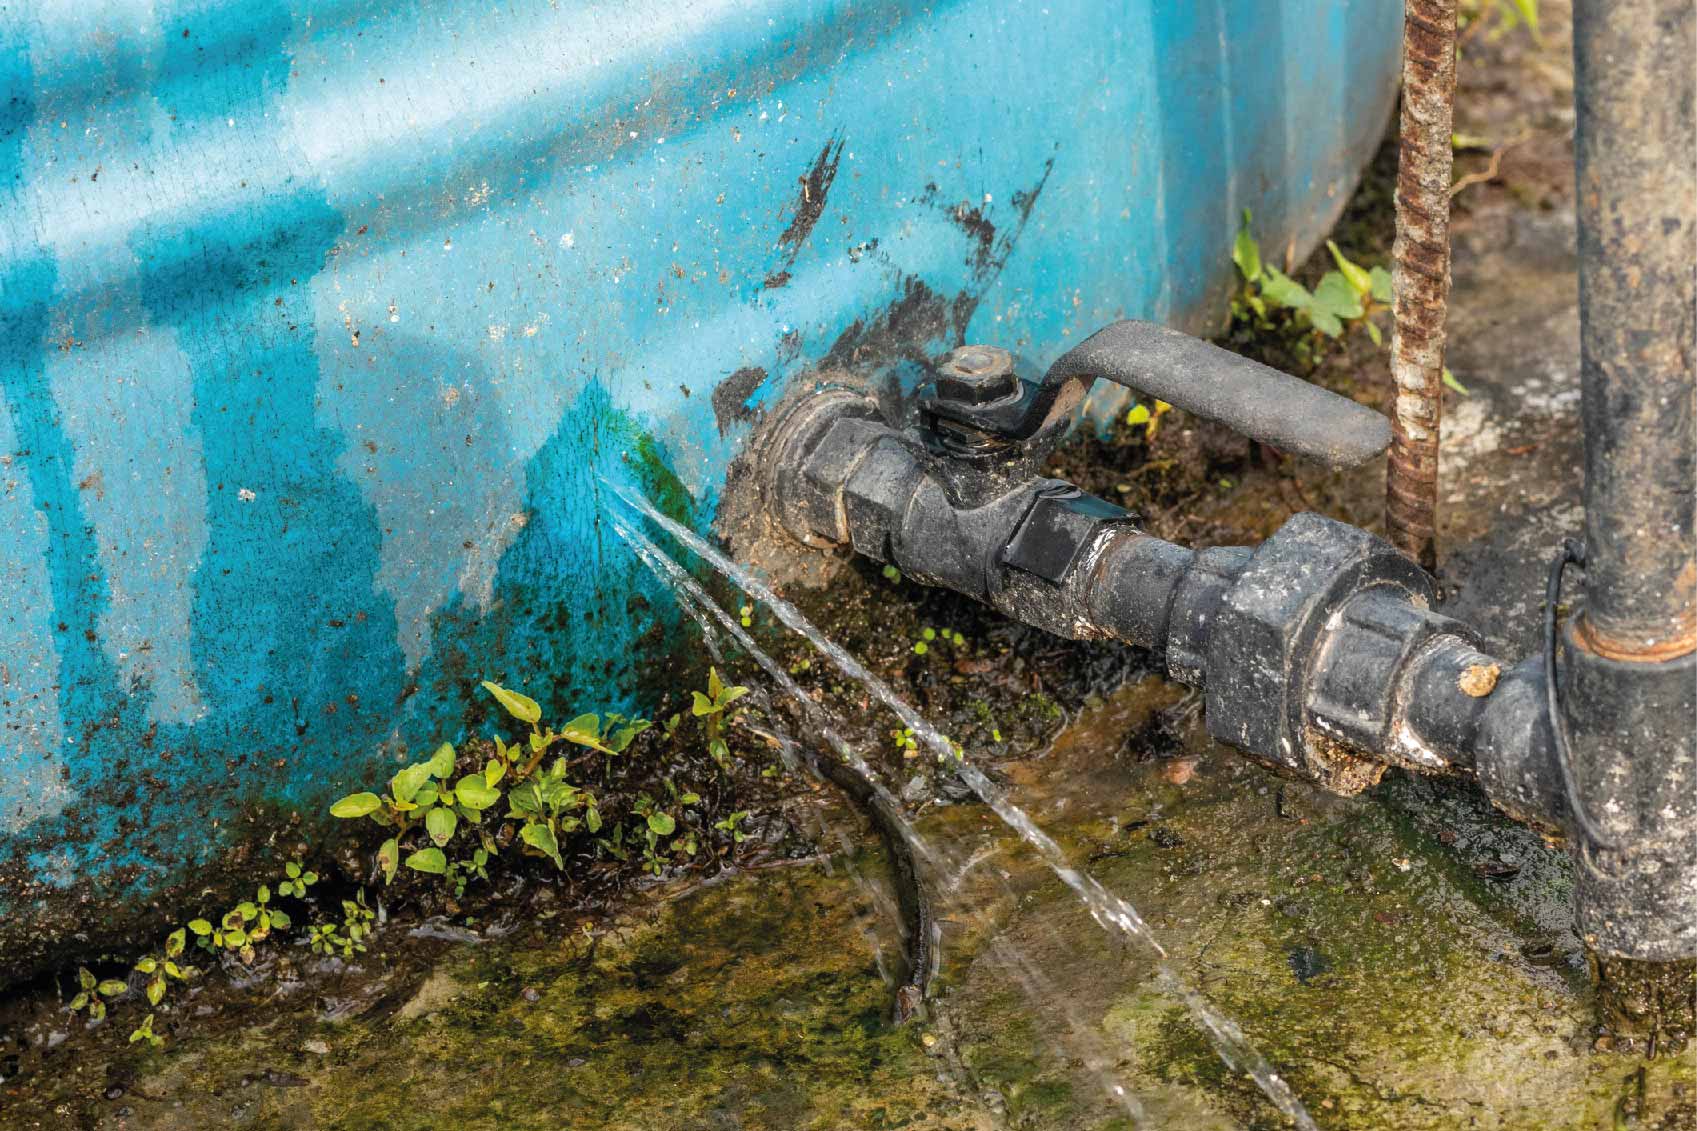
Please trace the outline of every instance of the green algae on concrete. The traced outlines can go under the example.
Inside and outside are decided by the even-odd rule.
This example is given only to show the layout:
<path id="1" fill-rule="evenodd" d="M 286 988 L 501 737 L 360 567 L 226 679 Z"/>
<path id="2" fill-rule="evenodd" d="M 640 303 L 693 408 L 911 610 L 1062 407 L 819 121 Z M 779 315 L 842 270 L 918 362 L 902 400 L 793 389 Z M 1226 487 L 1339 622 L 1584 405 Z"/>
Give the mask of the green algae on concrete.
<path id="1" fill-rule="evenodd" d="M 1578 942 L 1566 917 L 1567 858 L 1479 803 L 1454 800 L 1442 836 L 1429 834 L 1409 805 L 1431 803 L 1419 784 L 1393 780 L 1363 798 L 1340 799 L 1280 780 L 1193 733 L 1177 761 L 1136 765 L 1108 758 L 1146 689 L 1134 686 L 1073 726 L 1021 795 L 1075 853 L 1093 856 L 1097 878 L 1138 905 L 1182 976 L 1237 1023 L 1294 1087 L 1322 1127 L 1374 1129 L 1691 1127 L 1697 1116 L 1697 1078 L 1690 1057 L 1649 1061 L 1592 1051 L 1593 1009 Z M 1011 991 L 1006 973 L 987 963 L 962 975 L 950 1003 L 964 1060 L 980 1069 L 982 1086 L 1020 1086 L 1065 1061 L 1059 1002 L 1101 1032 L 1122 1057 L 1115 1069 L 1151 1113 L 1182 1095 L 1188 1114 L 1172 1125 L 1283 1125 L 1250 1080 L 1230 1071 L 1180 1007 L 1155 989 L 1149 956 L 1111 944 L 1058 884 L 1021 901 L 998 935 L 1046 973 L 1051 1001 L 1034 1003 Z M 1045 1020 L 1047 1040 L 1033 1040 L 1021 1027 L 1032 1014 Z M 1034 1126 L 1089 1126 L 1072 1113 Z M 1104 1124 L 1111 1114 L 1098 1099 L 1093 1117 Z M 1624 1103 L 1637 1121 L 1619 1122 Z"/>
<path id="2" fill-rule="evenodd" d="M 663 890 L 594 932 L 542 910 L 514 934 L 477 944 L 398 943 L 354 985 L 263 983 L 215 1024 L 186 1020 L 164 1051 L 90 1043 L 70 1070 L 24 1094 L 40 1107 L 0 1111 L 0 1127 L 178 1128 L 192 1126 L 388 1131 L 445 1127 L 606 1131 L 733 1128 L 1115 1129 L 1138 1125 L 1109 1088 L 1124 1085 L 1148 1125 L 1199 1129 L 1286 1126 L 1249 1080 L 1227 1068 L 1182 1008 L 1156 987 L 1151 953 L 1106 935 L 1057 880 L 979 805 L 930 808 L 919 830 L 955 857 L 982 861 L 943 883 L 944 963 L 931 1022 L 896 1028 L 877 952 L 893 944 L 866 878 L 881 874 L 877 853 L 785 865 L 682 890 Z M 1565 916 L 1565 857 L 1457 791 L 1437 796 L 1407 781 L 1341 800 L 1283 781 L 1207 741 L 1180 691 L 1146 679 L 1085 712 L 1043 756 L 998 767 L 1015 795 L 1093 875 L 1140 907 L 1181 977 L 1235 1021 L 1303 1099 L 1323 1129 L 1541 1130 L 1692 1127 L 1697 1085 L 1690 1059 L 1649 1061 L 1592 1050 L 1590 993 Z M 1164 758 L 1143 758 L 1124 736 L 1176 716 L 1180 739 Z M 104 1099 L 87 1103 L 89 1080 L 113 1082 Z M 1448 806 L 1434 833 L 1427 810 Z"/>
<path id="3" fill-rule="evenodd" d="M 648 1131 L 658 1128 L 728 1127 L 767 1129 L 906 1127 L 966 1131 L 990 1126 L 976 1106 L 943 1077 L 916 1030 L 888 1023 L 889 995 L 861 929 L 866 909 L 853 888 L 806 866 L 781 868 L 702 889 L 613 925 L 592 938 L 564 926 L 515 939 L 449 949 L 400 1002 L 380 1000 L 362 1016 L 338 1024 L 322 1020 L 311 995 L 259 1011 L 272 1017 L 222 1036 L 197 1036 L 191 1029 L 165 1052 L 137 1054 L 132 1086 L 88 1124 L 105 1128 L 259 1127 L 365 1131 L 444 1128 Z M 0 1114 L 0 1126 L 28 1126 Z"/>

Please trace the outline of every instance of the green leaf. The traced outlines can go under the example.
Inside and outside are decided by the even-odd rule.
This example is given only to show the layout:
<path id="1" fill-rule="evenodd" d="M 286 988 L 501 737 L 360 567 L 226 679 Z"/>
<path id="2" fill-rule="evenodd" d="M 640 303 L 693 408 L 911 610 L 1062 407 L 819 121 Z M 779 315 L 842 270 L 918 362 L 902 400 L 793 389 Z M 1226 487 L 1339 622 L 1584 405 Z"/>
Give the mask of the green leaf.
<path id="1" fill-rule="evenodd" d="M 1373 299 L 1378 302 L 1385 304 L 1393 303 L 1394 291 L 1392 275 L 1384 267 L 1374 266 L 1370 272 L 1370 292 Z"/>
<path id="2" fill-rule="evenodd" d="M 158 961 L 150 956 L 142 959 L 136 963 L 133 968 L 137 973 L 149 974 L 153 973 L 158 967 Z"/>
<path id="3" fill-rule="evenodd" d="M 148 982 L 146 988 L 146 995 L 150 1004 L 156 1006 L 163 1000 L 166 990 L 163 974 L 159 974 Z"/>
<path id="4" fill-rule="evenodd" d="M 1446 366 L 1442 372 L 1442 384 L 1463 396 L 1470 396 L 1470 390 L 1460 382 Z"/>
<path id="5" fill-rule="evenodd" d="M 99 994 L 108 997 L 116 997 L 126 992 L 128 988 L 127 983 L 121 980 L 107 979 L 99 982 L 96 989 Z"/>
<path id="6" fill-rule="evenodd" d="M 597 808 L 592 806 L 586 810 L 584 820 L 586 826 L 589 832 L 593 834 L 599 832 L 602 826 L 602 821 Z"/>
<path id="7" fill-rule="evenodd" d="M 1309 320 L 1316 330 L 1330 338 L 1337 338 L 1342 334 L 1343 324 L 1336 316 L 1329 312 L 1324 310 L 1311 309 L 1308 313 Z"/>
<path id="8" fill-rule="evenodd" d="M 435 781 L 427 780 L 410 801 L 419 809 L 425 809 L 437 803 L 440 798 L 440 792 Z"/>
<path id="9" fill-rule="evenodd" d="M 90 995 L 85 991 L 76 995 L 72 1000 L 69 1005 L 70 1010 L 74 1012 L 81 1010 L 90 1004 Z"/>
<path id="10" fill-rule="evenodd" d="M 202 918 L 198 918 L 190 921 L 187 925 L 187 929 L 199 937 L 205 937 L 212 933 L 212 924 L 207 920 Z"/>
<path id="11" fill-rule="evenodd" d="M 541 712 L 538 704 L 533 700 L 519 693 L 508 690 L 490 681 L 482 681 L 483 688 L 491 693 L 508 713 L 522 722 L 534 725 L 539 721 Z"/>
<path id="12" fill-rule="evenodd" d="M 434 752 L 428 763 L 432 776 L 445 780 L 453 771 L 456 759 L 454 747 L 449 743 L 444 742 Z"/>
<path id="13" fill-rule="evenodd" d="M 699 795 L 693 791 L 689 791 L 682 794 L 679 799 L 682 804 L 687 805 L 693 805 L 699 803 L 701 799 Z"/>
<path id="14" fill-rule="evenodd" d="M 715 667 L 710 666 L 708 685 L 708 695 L 711 701 L 716 703 L 720 701 L 723 689 L 722 681 Z"/>
<path id="15" fill-rule="evenodd" d="M 1539 31 L 1539 7 L 1538 0 L 1509 0 L 1535 37 Z"/>
<path id="16" fill-rule="evenodd" d="M 727 705 L 749 693 L 749 688 L 745 686 L 732 686 L 723 689 L 717 701 L 721 707 Z"/>
<path id="17" fill-rule="evenodd" d="M 1128 411 L 1125 422 L 1129 427 L 1148 423 L 1152 417 L 1150 408 L 1145 404 L 1137 403 Z"/>
<path id="18" fill-rule="evenodd" d="M 1305 288 L 1275 268 L 1266 267 L 1261 285 L 1261 297 L 1273 306 L 1296 310 L 1307 310 L 1312 304 L 1313 298 Z"/>
<path id="19" fill-rule="evenodd" d="M 542 852 L 556 863 L 557 867 L 563 869 L 563 861 L 560 855 L 555 834 L 547 825 L 540 823 L 530 823 L 521 828 L 521 838 L 528 845 Z"/>
<path id="20" fill-rule="evenodd" d="M 562 780 L 551 780 L 538 787 L 545 803 L 556 808 L 569 805 L 576 797 L 579 792 L 577 788 Z"/>
<path id="21" fill-rule="evenodd" d="M 389 838 L 380 846 L 377 856 L 377 861 L 382 871 L 386 883 L 392 882 L 398 868 L 399 860 L 398 838 Z"/>
<path id="22" fill-rule="evenodd" d="M 454 792 L 459 804 L 471 810 L 481 811 L 494 805 L 500 799 L 500 792 L 492 787 L 481 774 L 469 774 L 459 779 L 455 786 Z"/>
<path id="23" fill-rule="evenodd" d="M 607 750 L 601 743 L 601 720 L 596 714 L 582 714 L 566 724 L 560 736 L 570 742 L 599 750 Z"/>
<path id="24" fill-rule="evenodd" d="M 697 717 L 711 715 L 719 710 L 711 698 L 699 691 L 692 691 L 692 701 L 691 714 Z"/>
<path id="25" fill-rule="evenodd" d="M 1374 345 L 1382 347 L 1383 343 L 1382 333 L 1374 322 L 1367 319 L 1364 323 L 1365 329 Z"/>
<path id="26" fill-rule="evenodd" d="M 1341 272 L 1327 272 L 1313 293 L 1313 305 L 1310 312 L 1321 311 L 1345 321 L 1357 319 L 1363 315 L 1362 299 L 1352 284 Z"/>
<path id="27" fill-rule="evenodd" d="M 497 760 L 489 763 L 485 766 L 483 774 L 486 784 L 491 787 L 495 786 L 505 777 L 506 767 L 504 762 Z"/>
<path id="28" fill-rule="evenodd" d="M 382 804 L 381 798 L 372 792 L 361 792 L 346 796 L 334 803 L 331 808 L 332 815 L 339 818 L 349 819 L 363 817 L 380 808 Z"/>
<path id="29" fill-rule="evenodd" d="M 129 1036 L 129 1044 L 144 1040 L 154 1047 L 159 1047 L 164 1043 L 163 1038 L 153 1032 L 154 1014 L 149 1014 L 143 1021 Z"/>
<path id="30" fill-rule="evenodd" d="M 621 727 L 606 740 L 606 745 L 615 753 L 621 753 L 625 751 L 636 736 L 652 727 L 652 721 L 640 719 L 633 719 L 626 725 Z"/>
<path id="31" fill-rule="evenodd" d="M 273 909 L 268 912 L 271 927 L 279 930 L 286 929 L 290 926 L 292 921 L 288 914 L 280 910 Z"/>
<path id="32" fill-rule="evenodd" d="M 646 819 L 648 828 L 656 834 L 665 837 L 675 831 L 675 820 L 671 815 L 661 812 L 655 812 L 648 815 Z"/>
<path id="33" fill-rule="evenodd" d="M 443 875 L 446 871 L 446 859 L 440 848 L 428 847 L 411 853 L 405 860 L 406 865 L 413 870 L 430 874 Z"/>
<path id="34" fill-rule="evenodd" d="M 1333 240 L 1327 240 L 1327 246 L 1341 274 L 1358 296 L 1366 297 L 1372 290 L 1372 280 L 1369 272 L 1347 258 Z"/>
<path id="35" fill-rule="evenodd" d="M 1250 230 L 1251 215 L 1250 210 L 1244 209 L 1243 220 L 1233 245 L 1232 258 L 1246 281 L 1253 283 L 1259 280 L 1262 274 L 1262 267 L 1258 245 Z"/>
<path id="36" fill-rule="evenodd" d="M 398 772 L 391 781 L 391 790 L 395 799 L 400 802 L 412 804 L 420 790 L 431 777 L 431 765 L 427 762 L 411 764 Z"/>
<path id="37" fill-rule="evenodd" d="M 290 879 L 298 879 L 301 875 L 301 866 L 297 863 L 292 861 L 286 864 L 285 870 L 286 876 Z"/>
<path id="38" fill-rule="evenodd" d="M 425 816 L 426 829 L 432 841 L 439 846 L 446 845 L 453 835 L 457 827 L 458 819 L 453 810 L 439 806 L 430 810 Z"/>

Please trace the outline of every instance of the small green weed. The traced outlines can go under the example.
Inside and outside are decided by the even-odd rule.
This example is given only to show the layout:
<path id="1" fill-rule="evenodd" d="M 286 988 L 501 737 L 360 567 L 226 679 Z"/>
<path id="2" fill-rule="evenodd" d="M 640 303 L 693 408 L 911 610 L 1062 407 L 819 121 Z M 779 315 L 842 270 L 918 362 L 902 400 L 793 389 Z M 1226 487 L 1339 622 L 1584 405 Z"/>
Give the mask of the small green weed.
<path id="1" fill-rule="evenodd" d="M 128 991 L 127 982 L 117 979 L 98 980 L 86 967 L 79 967 L 78 974 L 79 992 L 72 1000 L 69 1007 L 72 1012 L 84 1012 L 90 1021 L 99 1021 L 105 1018 L 107 1011 L 107 999 L 120 997 Z"/>
<path id="2" fill-rule="evenodd" d="M 744 810 L 739 810 L 716 822 L 713 827 L 717 830 L 730 834 L 734 843 L 742 843 L 748 835 L 741 827 L 742 823 L 750 817 L 750 811 Z"/>
<path id="3" fill-rule="evenodd" d="M 153 1029 L 155 1015 L 150 1012 L 136 1029 L 131 1032 L 128 1039 L 129 1043 L 135 1043 L 145 1041 L 154 1048 L 161 1047 L 165 1043 L 163 1036 L 155 1033 Z"/>
<path id="4" fill-rule="evenodd" d="M 366 903 L 363 887 L 354 900 L 341 900 L 343 915 L 341 922 L 328 921 L 311 924 L 308 929 L 308 944 L 313 953 L 324 956 L 339 955 L 343 958 L 351 958 L 354 954 L 366 952 L 365 940 L 371 935 L 376 914 Z"/>
<path id="5" fill-rule="evenodd" d="M 958 649 L 966 647 L 966 638 L 957 631 L 946 629 L 940 631 L 928 626 L 922 629 L 919 639 L 912 644 L 912 651 L 917 655 L 923 656 L 929 653 L 931 645 L 940 641 L 952 645 Z"/>
<path id="6" fill-rule="evenodd" d="M 330 808 L 333 815 L 346 819 L 366 818 L 395 831 L 378 849 L 376 863 L 386 883 L 391 883 L 403 864 L 411 871 L 442 877 L 460 895 L 471 878 L 487 878 L 487 863 L 516 838 L 522 853 L 544 857 L 564 869 L 559 838 L 582 827 L 597 833 L 602 823 L 595 796 L 568 780 L 570 765 L 563 756 L 544 766 L 549 753 L 562 745 L 581 747 L 611 758 L 622 754 L 651 723 L 616 715 L 581 714 L 557 730 L 542 726 L 540 705 L 521 693 L 484 681 L 482 685 L 510 716 L 531 728 L 522 742 L 509 745 L 499 735 L 493 739 L 494 758 L 455 777 L 460 757 L 452 744 L 443 742 L 427 760 L 406 766 L 391 778 L 388 793 L 360 792 L 343 797 Z M 490 820 L 504 796 L 507 806 L 504 824 Z M 450 857 L 451 847 L 474 841 L 468 852 Z"/>
<path id="7" fill-rule="evenodd" d="M 1263 261 L 1251 228 L 1252 214 L 1247 208 L 1233 244 L 1232 257 L 1244 283 L 1232 306 L 1233 319 L 1258 331 L 1280 331 L 1294 338 L 1293 351 L 1305 364 L 1315 361 L 1314 339 L 1339 339 L 1350 329 L 1361 327 L 1376 346 L 1384 347 L 1384 334 L 1377 320 L 1390 312 L 1394 294 L 1391 274 L 1382 266 L 1364 268 L 1347 257 L 1331 239 L 1326 245 L 1337 267 L 1325 273 L 1313 291 Z M 1446 367 L 1443 372 L 1443 384 L 1464 396 L 1469 392 Z"/>
<path id="8" fill-rule="evenodd" d="M 1263 260 L 1251 228 L 1252 214 L 1247 208 L 1233 245 L 1232 258 L 1244 280 L 1244 287 L 1233 303 L 1233 316 L 1252 323 L 1257 329 L 1274 329 L 1281 314 L 1298 328 L 1308 327 L 1328 338 L 1340 338 L 1347 325 L 1362 325 L 1376 344 L 1382 343 L 1382 333 L 1372 318 L 1389 307 L 1393 297 L 1390 272 L 1378 266 L 1366 270 L 1346 257 L 1332 240 L 1326 243 L 1338 268 L 1327 272 L 1312 292 Z"/>
<path id="9" fill-rule="evenodd" d="M 722 769 L 730 766 L 730 752 L 723 736 L 723 722 L 727 708 L 738 699 L 747 694 L 748 687 L 724 685 L 715 668 L 710 667 L 707 692 L 693 691 L 691 714 L 703 720 L 709 754 Z"/>
<path id="10" fill-rule="evenodd" d="M 403 864 L 410 873 L 438 876 L 457 899 L 473 880 L 486 880 L 496 854 L 517 844 L 520 854 L 547 859 L 563 869 L 565 838 L 581 830 L 595 839 L 585 845 L 623 860 L 640 844 L 644 870 L 659 876 L 667 859 L 696 855 L 705 817 L 688 826 L 681 817 L 702 799 L 664 779 L 665 802 L 643 794 L 631 807 L 632 824 L 605 822 L 595 795 L 572 779 L 572 769 L 584 759 L 598 758 L 604 768 L 626 753 L 650 722 L 617 714 L 581 714 L 557 729 L 542 725 L 539 704 L 520 693 L 486 681 L 483 686 L 512 718 L 529 728 L 521 740 L 510 744 L 495 735 L 482 765 L 460 766 L 465 756 L 450 743 L 441 743 L 427 759 L 400 768 L 382 792 L 362 791 L 338 799 L 329 811 L 346 820 L 368 819 L 388 830 L 373 859 L 386 884 L 395 881 Z M 190 943 L 226 962 L 255 963 L 258 946 L 296 926 L 280 899 L 312 904 L 319 877 L 297 858 L 285 862 L 282 876 L 217 915 L 197 917 L 169 933 L 160 948 L 134 962 L 128 979 L 98 977 L 85 967 L 77 969 L 77 990 L 67 1007 L 93 1024 L 104 1021 L 111 1005 L 128 997 L 134 984 L 152 1007 L 165 1007 L 170 987 L 200 974 L 183 960 Z M 341 899 L 341 918 L 311 922 L 299 933 L 313 954 L 346 958 L 365 952 L 378 918 L 362 887 L 352 899 Z M 726 684 L 711 670 L 707 693 L 695 692 L 692 714 L 700 717 L 720 765 L 730 764 L 722 729 L 729 707 L 749 689 Z M 164 1044 L 150 1012 L 130 1035 L 131 1043 Z M 745 839 L 738 829 L 746 811 L 714 826 L 735 844 Z M 667 724 L 668 735 L 677 729 L 676 715 Z"/>
<path id="11" fill-rule="evenodd" d="M 1461 0 L 1458 14 L 1462 28 L 1461 35 L 1464 40 L 1477 33 L 1478 28 L 1489 26 L 1488 38 L 1494 39 L 1524 25 L 1535 41 L 1541 42 L 1539 0 Z"/>
<path id="12" fill-rule="evenodd" d="M 145 977 L 144 992 L 150 1005 L 157 1006 L 166 998 L 170 981 L 186 982 L 199 972 L 195 967 L 178 963 L 186 948 L 187 929 L 180 927 L 169 934 L 160 953 L 147 955 L 135 963 L 133 970 Z"/>

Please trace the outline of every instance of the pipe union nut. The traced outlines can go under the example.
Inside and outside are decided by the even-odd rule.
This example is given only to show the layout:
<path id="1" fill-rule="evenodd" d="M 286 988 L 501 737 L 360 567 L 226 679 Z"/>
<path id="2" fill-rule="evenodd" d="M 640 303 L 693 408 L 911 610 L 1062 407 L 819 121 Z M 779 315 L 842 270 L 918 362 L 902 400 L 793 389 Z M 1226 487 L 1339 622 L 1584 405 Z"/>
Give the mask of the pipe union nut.
<path id="1" fill-rule="evenodd" d="M 1334 792 L 1350 795 L 1376 784 L 1386 764 L 1368 759 L 1312 724 L 1307 706 L 1318 660 L 1346 602 L 1370 589 L 1425 609 L 1434 596 L 1428 575 L 1385 542 L 1351 526 L 1307 512 L 1293 517 L 1258 549 L 1221 601 L 1209 634 L 1205 707 L 1208 729 L 1214 737 Z"/>

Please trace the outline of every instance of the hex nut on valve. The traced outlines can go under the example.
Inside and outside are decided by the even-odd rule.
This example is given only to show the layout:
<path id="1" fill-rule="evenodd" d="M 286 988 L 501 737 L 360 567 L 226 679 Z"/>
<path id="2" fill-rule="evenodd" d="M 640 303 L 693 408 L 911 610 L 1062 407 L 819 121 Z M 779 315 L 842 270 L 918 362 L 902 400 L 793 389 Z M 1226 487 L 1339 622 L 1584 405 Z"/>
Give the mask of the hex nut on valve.
<path id="1" fill-rule="evenodd" d="M 936 372 L 935 390 L 938 400 L 970 405 L 985 405 L 1019 394 L 1020 384 L 1011 353 L 998 347 L 978 345 L 965 345 L 954 350 Z"/>

